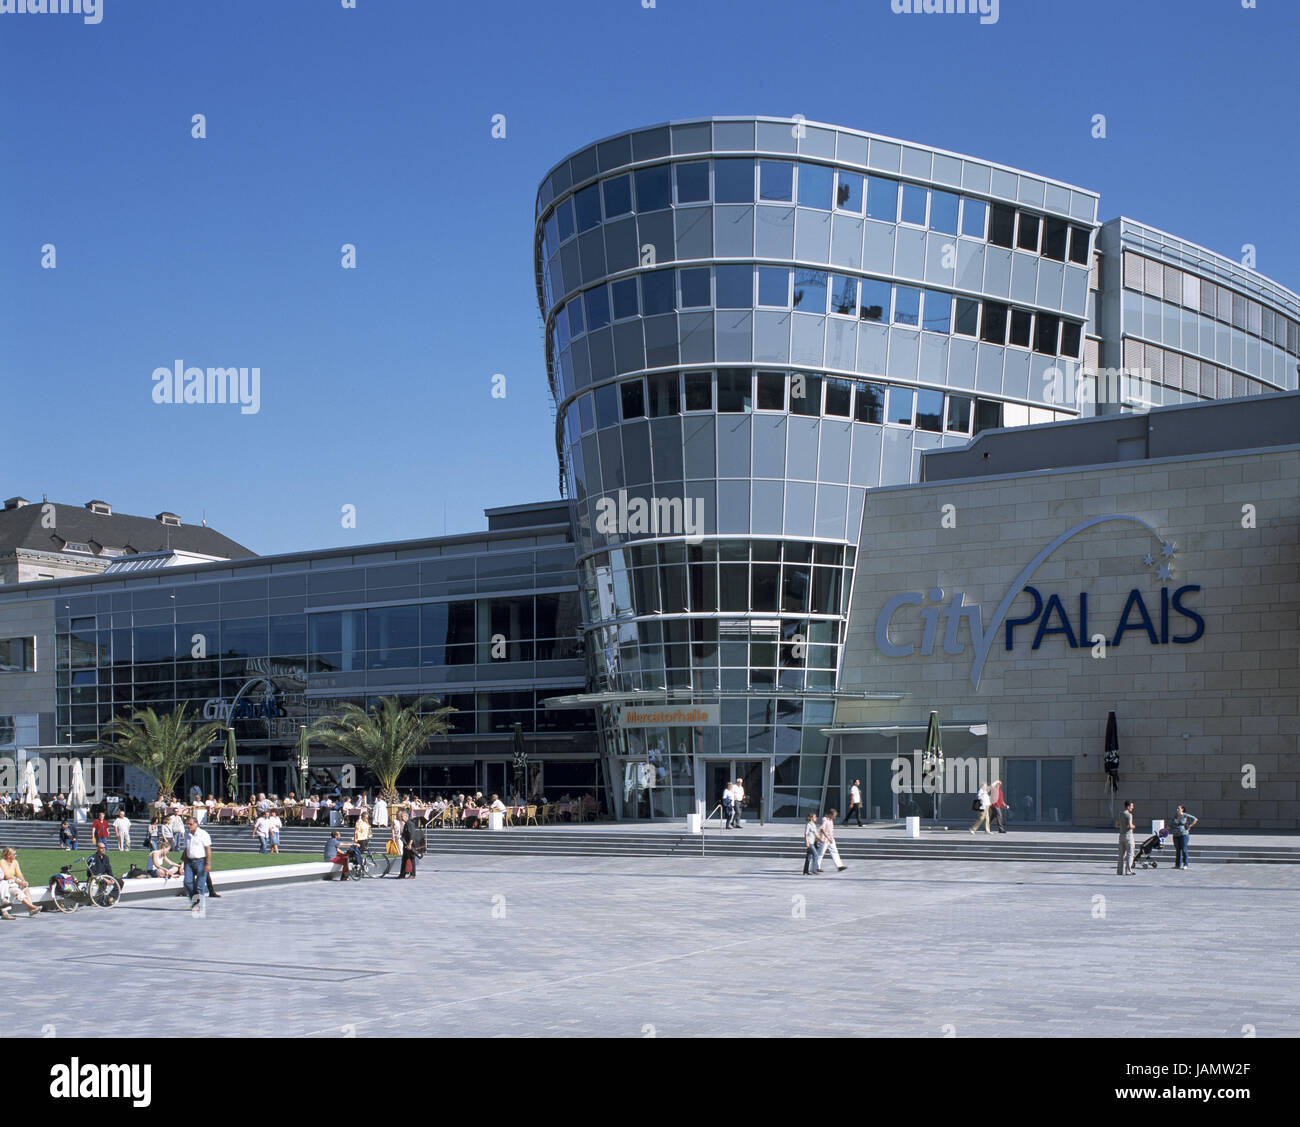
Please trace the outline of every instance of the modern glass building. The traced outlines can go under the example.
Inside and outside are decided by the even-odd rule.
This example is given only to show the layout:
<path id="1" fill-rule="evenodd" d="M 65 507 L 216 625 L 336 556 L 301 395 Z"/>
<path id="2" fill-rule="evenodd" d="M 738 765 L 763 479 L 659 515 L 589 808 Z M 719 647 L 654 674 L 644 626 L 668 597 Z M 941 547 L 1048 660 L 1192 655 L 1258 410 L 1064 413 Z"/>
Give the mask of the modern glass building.
<path id="1" fill-rule="evenodd" d="M 673 816 L 717 800 L 724 778 L 741 777 L 767 817 L 789 817 L 822 804 L 837 770 L 824 730 L 838 702 L 877 694 L 843 691 L 842 660 L 856 559 L 873 548 L 861 515 L 867 490 L 919 480 L 922 452 L 964 444 L 981 431 L 1177 401 L 1295 388 L 1296 297 L 1250 270 L 1124 219 L 1108 225 L 1098 241 L 1098 196 L 1087 190 L 989 162 L 849 129 L 762 117 L 686 120 L 609 137 L 570 156 L 546 174 L 536 200 L 535 261 L 562 483 L 572 509 L 590 673 L 589 691 L 570 701 L 600 708 L 602 744 L 623 816 Z M 1136 402 L 1116 402 L 1103 366 L 1134 362 L 1143 394 Z M 703 707 L 701 724 L 653 724 L 647 706 Z M 946 735 L 950 745 L 973 743 L 965 725 Z"/>

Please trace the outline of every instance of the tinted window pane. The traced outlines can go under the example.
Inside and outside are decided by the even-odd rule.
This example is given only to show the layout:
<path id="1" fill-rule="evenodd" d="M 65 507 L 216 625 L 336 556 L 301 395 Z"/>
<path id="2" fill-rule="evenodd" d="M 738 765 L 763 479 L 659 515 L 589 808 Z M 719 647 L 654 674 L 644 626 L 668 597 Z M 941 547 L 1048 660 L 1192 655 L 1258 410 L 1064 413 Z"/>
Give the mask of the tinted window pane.
<path id="1" fill-rule="evenodd" d="M 955 302 L 955 314 L 954 333 L 974 337 L 977 333 L 979 314 L 979 302 L 973 299 L 958 297 Z"/>
<path id="2" fill-rule="evenodd" d="M 582 433 L 592 432 L 595 426 L 594 412 L 591 395 L 584 395 L 578 400 L 579 416 Z"/>
<path id="3" fill-rule="evenodd" d="M 575 194 L 576 219 L 579 232 L 588 230 L 598 225 L 601 217 L 598 185 L 593 184 Z"/>
<path id="4" fill-rule="evenodd" d="M 924 298 L 922 327 L 925 331 L 948 333 L 950 328 L 952 305 L 952 295 L 935 291 L 925 291 Z"/>
<path id="5" fill-rule="evenodd" d="M 993 204 L 990 211 L 988 237 L 988 241 L 993 245 L 1009 248 L 1013 245 L 1013 239 L 1015 220 L 1015 212 L 1013 208 L 998 204 Z"/>
<path id="6" fill-rule="evenodd" d="M 894 223 L 897 219 L 898 182 L 890 179 L 872 176 L 868 178 L 867 193 L 867 217 Z"/>
<path id="7" fill-rule="evenodd" d="M 709 200 L 709 162 L 692 162 L 676 165 L 677 203 L 701 202 Z"/>
<path id="8" fill-rule="evenodd" d="M 980 336 L 983 341 L 995 344 L 1004 344 L 1006 339 L 1008 312 L 1008 307 L 1001 302 L 984 302 L 984 313 Z"/>
<path id="9" fill-rule="evenodd" d="M 1083 227 L 1072 226 L 1070 234 L 1070 247 L 1069 256 L 1071 262 L 1084 265 L 1088 264 L 1089 231 Z"/>
<path id="10" fill-rule="evenodd" d="M 852 277 L 831 275 L 831 301 L 830 310 L 834 313 L 855 316 L 857 312 L 857 279 Z"/>
<path id="11" fill-rule="evenodd" d="M 575 298 L 566 304 L 571 335 L 576 337 L 580 333 L 585 332 L 585 318 L 583 314 L 582 302 Z"/>
<path id="12" fill-rule="evenodd" d="M 918 390 L 916 406 L 916 425 L 918 429 L 939 433 L 942 429 L 943 401 L 943 393 L 935 390 Z"/>
<path id="13" fill-rule="evenodd" d="M 860 422 L 882 424 L 884 416 L 885 392 L 884 386 L 859 382 L 856 386 L 855 397 L 855 419 Z"/>
<path id="14" fill-rule="evenodd" d="M 1076 322 L 1066 321 L 1062 324 L 1061 347 L 1061 355 L 1073 358 L 1078 358 L 1080 354 L 1082 325 Z"/>
<path id="15" fill-rule="evenodd" d="M 820 413 L 821 397 L 821 376 L 803 373 L 796 373 L 791 376 L 790 395 L 790 410 L 795 414 L 814 417 Z"/>
<path id="16" fill-rule="evenodd" d="M 980 238 L 984 238 L 987 210 L 987 206 L 983 201 L 966 198 L 963 202 L 961 228 L 961 234 Z"/>
<path id="17" fill-rule="evenodd" d="M 749 266 L 726 265 L 717 267 L 716 288 L 716 304 L 718 308 L 751 308 L 753 304 L 753 268 Z"/>
<path id="18" fill-rule="evenodd" d="M 589 332 L 609 324 L 610 319 L 609 301 L 606 287 L 600 286 L 587 292 L 584 298 Z"/>
<path id="19" fill-rule="evenodd" d="M 717 408 L 719 412 L 748 412 L 752 410 L 751 371 L 747 369 L 720 369 L 717 374 L 717 390 L 718 404 Z"/>
<path id="20" fill-rule="evenodd" d="M 757 375 L 757 405 L 759 410 L 785 410 L 785 397 L 786 377 L 784 372 L 759 371 Z"/>
<path id="21" fill-rule="evenodd" d="M 558 206 L 555 212 L 560 240 L 565 241 L 575 233 L 572 204 L 572 199 L 567 199 Z"/>
<path id="22" fill-rule="evenodd" d="M 1022 212 L 1019 217 L 1019 224 L 1016 244 L 1019 249 L 1034 251 L 1038 249 L 1040 223 L 1039 218 Z"/>
<path id="23" fill-rule="evenodd" d="M 794 164 L 787 162 L 761 161 L 760 166 L 760 200 L 787 202 L 792 202 L 793 196 Z"/>
<path id="24" fill-rule="evenodd" d="M 802 206 L 818 208 L 826 210 L 830 210 L 833 179 L 833 171 L 825 166 L 805 164 L 799 164 L 798 203 Z"/>
<path id="25" fill-rule="evenodd" d="M 614 283 L 611 287 L 613 300 L 613 315 L 616 320 L 637 315 L 639 311 L 638 300 L 637 283 L 635 278 L 627 278 Z"/>
<path id="26" fill-rule="evenodd" d="M 849 380 L 829 377 L 826 380 L 825 405 L 825 414 L 830 416 L 849 418 L 851 414 L 852 385 Z"/>
<path id="27" fill-rule="evenodd" d="M 1068 226 L 1063 220 L 1048 217 L 1044 219 L 1042 251 L 1043 256 L 1056 261 L 1064 261 L 1066 257 Z"/>
<path id="28" fill-rule="evenodd" d="M 599 428 L 616 424 L 619 420 L 619 398 L 617 388 L 611 384 L 595 389 L 596 422 Z"/>
<path id="29" fill-rule="evenodd" d="M 690 411 L 712 410 L 713 404 L 713 387 L 712 372 L 692 372 L 685 375 L 685 410 Z"/>
<path id="30" fill-rule="evenodd" d="M 959 196 L 950 193 L 934 190 L 931 194 L 929 225 L 931 229 L 942 233 L 957 234 Z"/>
<path id="31" fill-rule="evenodd" d="M 927 189 L 916 185 L 903 184 L 902 197 L 901 218 L 902 222 L 920 225 L 924 225 L 926 217 Z"/>
<path id="32" fill-rule="evenodd" d="M 717 203 L 752 203 L 754 199 L 754 162 L 749 159 L 726 158 L 714 161 L 714 198 Z"/>
<path id="33" fill-rule="evenodd" d="M 681 292 L 681 308 L 693 308 L 709 306 L 711 302 L 710 285 L 711 280 L 709 268 L 682 269 L 679 273 Z"/>
<path id="34" fill-rule="evenodd" d="M 638 170 L 635 174 L 636 192 L 636 204 L 638 212 L 647 212 L 669 207 L 671 202 L 671 169 L 667 164 Z"/>
<path id="35" fill-rule="evenodd" d="M 759 266 L 758 271 L 758 282 L 759 304 L 763 306 L 788 308 L 790 303 L 789 290 L 789 270 L 784 268 Z"/>
<path id="36" fill-rule="evenodd" d="M 947 430 L 964 434 L 969 433 L 972 402 L 968 396 L 951 395 L 948 400 Z"/>
<path id="37" fill-rule="evenodd" d="M 912 287 L 896 287 L 894 315 L 893 319 L 894 323 L 914 326 L 919 325 L 921 291 Z"/>
<path id="38" fill-rule="evenodd" d="M 1002 424 L 1002 404 L 998 401 L 979 399 L 976 403 L 974 433 L 978 434 L 983 430 L 1000 428 Z"/>
<path id="39" fill-rule="evenodd" d="M 630 419 L 645 416 L 645 398 L 643 385 L 640 380 L 626 382 L 620 385 L 622 413 L 624 419 Z"/>
<path id="40" fill-rule="evenodd" d="M 836 208 L 861 214 L 863 210 L 863 176 L 856 173 L 840 171 L 838 175 L 838 180 L 836 192 Z"/>
<path id="41" fill-rule="evenodd" d="M 643 313 L 648 316 L 672 312 L 675 306 L 675 272 L 671 270 L 660 270 L 642 275 L 641 280 Z"/>
<path id="42" fill-rule="evenodd" d="M 913 390 L 909 388 L 891 386 L 888 390 L 888 421 L 892 423 L 910 424 L 912 420 Z"/>
<path id="43" fill-rule="evenodd" d="M 887 321 L 890 309 L 891 289 L 887 282 L 865 279 L 861 282 L 859 303 L 860 319 L 878 322 Z"/>
<path id="44" fill-rule="evenodd" d="M 679 378 L 674 374 L 649 376 L 648 383 L 650 402 L 650 413 L 652 417 L 661 417 L 679 414 Z"/>
<path id="45" fill-rule="evenodd" d="M 827 288 L 828 276 L 826 272 L 796 268 L 794 272 L 794 307 L 806 312 L 825 313 L 826 309 Z"/>
<path id="46" fill-rule="evenodd" d="M 1009 343 L 1017 346 L 1026 348 L 1030 346 L 1032 322 L 1032 315 L 1027 311 L 1017 309 L 1012 311 L 1010 321 L 1010 332 Z"/>
<path id="47" fill-rule="evenodd" d="M 1036 321 L 1035 346 L 1034 350 L 1039 353 L 1047 355 L 1055 355 L 1057 351 L 1057 342 L 1059 318 L 1051 314 L 1038 313 Z"/>
<path id="48" fill-rule="evenodd" d="M 609 218 L 631 212 L 631 180 L 629 175 L 624 175 L 604 181 L 602 186 L 605 216 Z"/>

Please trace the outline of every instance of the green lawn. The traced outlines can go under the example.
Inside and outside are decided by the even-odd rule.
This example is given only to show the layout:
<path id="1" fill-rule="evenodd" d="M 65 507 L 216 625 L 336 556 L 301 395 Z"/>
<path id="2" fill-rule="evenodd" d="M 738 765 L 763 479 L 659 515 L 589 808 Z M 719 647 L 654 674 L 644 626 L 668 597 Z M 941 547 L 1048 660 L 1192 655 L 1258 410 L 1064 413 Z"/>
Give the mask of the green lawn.
<path id="1" fill-rule="evenodd" d="M 29 884 L 35 889 L 46 886 L 51 876 L 66 864 L 74 864 L 74 872 L 85 875 L 81 863 L 92 851 L 81 849 L 71 852 L 54 849 L 23 849 L 18 852 L 18 861 Z M 272 865 L 320 861 L 322 856 L 316 854 L 289 853 L 271 854 L 249 853 L 245 854 L 213 853 L 212 868 L 214 872 Z M 142 869 L 146 868 L 147 853 L 142 850 L 119 852 L 111 846 L 108 851 L 114 874 L 121 879 L 133 862 Z M 173 851 L 170 856 L 176 862 L 180 853 Z"/>

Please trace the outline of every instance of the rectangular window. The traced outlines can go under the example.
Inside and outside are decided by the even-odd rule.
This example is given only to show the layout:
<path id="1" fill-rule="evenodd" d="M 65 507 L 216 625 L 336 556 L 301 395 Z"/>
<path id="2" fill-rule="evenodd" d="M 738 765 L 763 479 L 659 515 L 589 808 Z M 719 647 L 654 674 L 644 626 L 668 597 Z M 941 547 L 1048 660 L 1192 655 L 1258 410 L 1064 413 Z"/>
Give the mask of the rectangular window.
<path id="1" fill-rule="evenodd" d="M 958 231 L 959 196 L 950 193 L 932 189 L 930 196 L 930 210 L 929 225 L 932 230 L 943 233 L 956 235 Z"/>
<path id="2" fill-rule="evenodd" d="M 759 410 L 770 410 L 781 411 L 785 410 L 786 373 L 760 370 L 757 374 L 757 406 Z"/>
<path id="3" fill-rule="evenodd" d="M 828 276 L 826 272 L 796 268 L 794 272 L 794 307 L 802 311 L 821 314 L 826 313 L 827 287 Z"/>
<path id="4" fill-rule="evenodd" d="M 620 384 L 622 415 L 625 420 L 644 417 L 646 413 L 645 408 L 645 396 L 643 383 L 639 379 L 625 382 Z"/>
<path id="5" fill-rule="evenodd" d="M 1001 302 L 985 301 L 984 306 L 980 339 L 987 343 L 991 343 L 1000 345 L 1006 342 L 1008 307 Z"/>
<path id="6" fill-rule="evenodd" d="M 779 308 L 790 308 L 790 272 L 787 268 L 768 266 L 758 266 L 758 301 L 760 306 Z"/>
<path id="7" fill-rule="evenodd" d="M 605 217 L 611 218 L 631 212 L 631 182 L 630 175 L 625 175 L 608 179 L 602 182 L 602 188 Z"/>
<path id="8" fill-rule="evenodd" d="M 891 385 L 888 389 L 888 421 L 895 424 L 910 425 L 912 421 L 913 403 L 914 394 L 913 389 Z"/>
<path id="9" fill-rule="evenodd" d="M 970 429 L 972 400 L 968 397 L 959 395 L 949 395 L 947 406 L 947 423 L 946 428 L 950 433 L 968 434 Z"/>
<path id="10" fill-rule="evenodd" d="M 788 162 L 760 161 L 760 188 L 759 195 L 760 201 L 792 202 L 793 198 L 794 165 Z"/>
<path id="11" fill-rule="evenodd" d="M 867 217 L 892 223 L 897 221 L 899 183 L 891 179 L 872 176 L 867 179 Z"/>
<path id="12" fill-rule="evenodd" d="M 865 278 L 861 283 L 859 314 L 861 320 L 877 322 L 884 322 L 888 320 L 891 301 L 891 287 L 889 283 Z"/>
<path id="13" fill-rule="evenodd" d="M 1037 252 L 1039 245 L 1040 222 L 1039 217 L 1022 212 L 1019 215 L 1019 222 L 1016 245 L 1018 249 Z"/>
<path id="14" fill-rule="evenodd" d="M 924 299 L 922 329 L 926 331 L 947 334 L 950 330 L 953 299 L 952 295 L 936 291 L 924 291 Z"/>
<path id="15" fill-rule="evenodd" d="M 854 418 L 859 422 L 879 424 L 884 422 L 885 389 L 882 385 L 858 382 L 855 389 L 855 409 Z"/>
<path id="16" fill-rule="evenodd" d="M 852 277 L 837 275 L 831 275 L 831 300 L 830 311 L 834 313 L 855 316 L 857 311 L 857 292 L 858 280 Z"/>
<path id="17" fill-rule="evenodd" d="M 680 163 L 676 167 L 677 202 L 680 204 L 709 201 L 709 165 L 707 161 Z"/>
<path id="18" fill-rule="evenodd" d="M 637 282 L 635 278 L 626 278 L 612 284 L 613 315 L 616 320 L 637 316 L 639 312 Z M 709 271 L 705 270 L 706 279 Z"/>
<path id="19" fill-rule="evenodd" d="M 1031 343 L 1032 313 L 1023 310 L 1015 309 L 1011 311 L 1009 344 L 1029 349 Z"/>
<path id="20" fill-rule="evenodd" d="M 713 385 L 712 372 L 688 372 L 685 376 L 685 410 L 689 412 L 696 411 L 711 411 L 713 407 Z"/>
<path id="21" fill-rule="evenodd" d="M 714 161 L 714 200 L 718 203 L 754 203 L 754 163 L 753 159 L 733 158 L 721 158 Z"/>
<path id="22" fill-rule="evenodd" d="M 581 429 L 581 433 L 589 433 L 595 429 L 594 409 L 591 395 L 587 394 L 580 397 L 578 401 L 578 410 Z"/>
<path id="23" fill-rule="evenodd" d="M 711 276 L 708 267 L 679 270 L 681 298 L 680 304 L 682 309 L 705 307 L 711 306 Z"/>
<path id="24" fill-rule="evenodd" d="M 595 400 L 597 428 L 601 428 L 617 424 L 619 420 L 619 397 L 614 384 L 607 384 L 596 389 L 594 393 Z"/>
<path id="25" fill-rule="evenodd" d="M 747 413 L 753 410 L 752 397 L 752 372 L 748 369 L 740 369 L 724 368 L 717 371 L 717 408 L 718 412 L 737 413 Z"/>
<path id="26" fill-rule="evenodd" d="M 955 314 L 954 333 L 965 336 L 972 337 L 977 336 L 980 302 L 974 299 L 962 297 L 957 297 L 955 301 Z"/>
<path id="27" fill-rule="evenodd" d="M 564 242 L 575 234 L 572 199 L 570 198 L 564 200 L 557 208 L 555 214 L 560 241 Z"/>
<path id="28" fill-rule="evenodd" d="M 901 286 L 896 287 L 893 323 L 914 326 L 918 326 L 920 319 L 920 301 L 921 291 L 914 288 Z"/>
<path id="29" fill-rule="evenodd" d="M 863 208 L 863 175 L 851 172 L 839 171 L 835 200 L 837 209 L 862 214 Z"/>
<path id="30" fill-rule="evenodd" d="M 664 209 L 670 207 L 672 191 L 671 166 L 666 164 L 638 170 L 635 174 L 636 202 L 638 213 L 644 213 Z"/>
<path id="31" fill-rule="evenodd" d="M 566 303 L 565 307 L 568 317 L 570 333 L 572 337 L 576 337 L 585 331 L 585 321 L 582 310 L 582 301 L 576 298 Z"/>
<path id="32" fill-rule="evenodd" d="M 36 671 L 35 658 L 35 636 L 31 637 L 0 638 L 0 672 L 27 672 Z"/>
<path id="33" fill-rule="evenodd" d="M 754 303 L 753 290 L 753 267 L 746 265 L 724 265 L 716 267 L 716 308 L 740 309 L 752 308 Z"/>
<path id="34" fill-rule="evenodd" d="M 676 287 L 675 270 L 665 269 L 650 272 L 641 276 L 642 311 L 645 316 L 650 316 L 673 312 L 675 307 Z"/>
<path id="35" fill-rule="evenodd" d="M 651 417 L 664 417 L 678 414 L 680 401 L 679 378 L 676 373 L 649 376 L 648 381 Z M 706 372 L 705 379 L 709 378 Z M 692 378 L 688 374 L 687 379 Z"/>
<path id="36" fill-rule="evenodd" d="M 800 163 L 799 167 L 798 186 L 798 202 L 800 206 L 830 210 L 833 181 L 833 171 L 825 166 Z"/>
<path id="37" fill-rule="evenodd" d="M 804 416 L 816 416 L 820 413 L 821 397 L 821 376 L 795 372 L 791 379 L 790 402 L 792 413 Z"/>
<path id="38" fill-rule="evenodd" d="M 920 186 L 911 184 L 904 184 L 902 191 L 901 222 L 919 226 L 924 226 L 926 222 L 928 193 L 926 189 Z"/>
<path id="39" fill-rule="evenodd" d="M 848 380 L 834 377 L 827 377 L 825 384 L 825 409 L 824 413 L 828 416 L 847 418 L 851 416 L 852 383 Z"/>
<path id="40" fill-rule="evenodd" d="M 961 234 L 977 238 L 984 238 L 985 234 L 987 211 L 987 206 L 984 201 L 967 198 L 962 201 Z"/>
<path id="41" fill-rule="evenodd" d="M 992 204 L 990 211 L 988 240 L 991 245 L 1007 248 L 1011 248 L 1013 243 L 1016 209 L 1000 204 Z"/>
<path id="42" fill-rule="evenodd" d="M 943 392 L 930 389 L 922 389 L 917 391 L 916 416 L 916 429 L 937 433 L 943 430 Z"/>
<path id="43" fill-rule="evenodd" d="M 1061 344 L 1060 352 L 1064 356 L 1076 359 L 1080 356 L 1082 324 L 1066 320 L 1062 323 Z"/>
<path id="44" fill-rule="evenodd" d="M 592 184 L 576 193 L 574 198 L 577 224 L 577 228 L 580 233 L 591 229 L 599 225 L 601 218 L 601 205 L 598 185 Z"/>
<path id="45" fill-rule="evenodd" d="M 589 331 L 594 331 L 609 324 L 610 320 L 610 312 L 608 292 L 605 286 L 598 286 L 586 293 L 584 300 Z"/>
<path id="46" fill-rule="evenodd" d="M 1065 261 L 1066 257 L 1068 233 L 1068 225 L 1064 220 L 1048 217 L 1043 221 L 1043 234 L 1042 253 L 1044 257 L 1056 261 Z"/>
<path id="47" fill-rule="evenodd" d="M 1002 419 L 1002 405 L 1000 401 L 981 399 L 977 399 L 975 412 L 974 433 L 977 434 L 985 430 L 1001 428 L 1003 424 Z"/>
<path id="48" fill-rule="evenodd" d="M 1086 228 L 1076 226 L 1070 226 L 1070 242 L 1069 259 L 1073 263 L 1087 266 L 1088 262 L 1090 231 Z"/>
<path id="49" fill-rule="evenodd" d="M 1037 318 L 1034 351 L 1044 355 L 1057 355 L 1059 317 L 1050 314 L 1038 313 Z"/>

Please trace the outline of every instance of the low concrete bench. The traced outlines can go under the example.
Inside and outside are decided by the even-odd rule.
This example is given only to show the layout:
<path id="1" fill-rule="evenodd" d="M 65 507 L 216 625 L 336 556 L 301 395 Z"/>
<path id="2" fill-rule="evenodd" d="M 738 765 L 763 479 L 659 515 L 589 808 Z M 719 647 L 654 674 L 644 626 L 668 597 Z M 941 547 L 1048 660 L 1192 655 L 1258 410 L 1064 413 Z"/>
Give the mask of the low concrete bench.
<path id="1" fill-rule="evenodd" d="M 223 896 L 229 891 L 268 885 L 316 880 L 339 872 L 339 866 L 324 862 L 309 862 L 241 869 L 215 870 L 213 875 L 219 891 Z M 138 878 L 125 880 L 118 876 L 122 886 L 121 902 L 173 896 L 184 887 L 183 877 L 163 878 Z M 33 896 L 36 903 L 52 903 L 47 886 L 40 897 Z"/>

